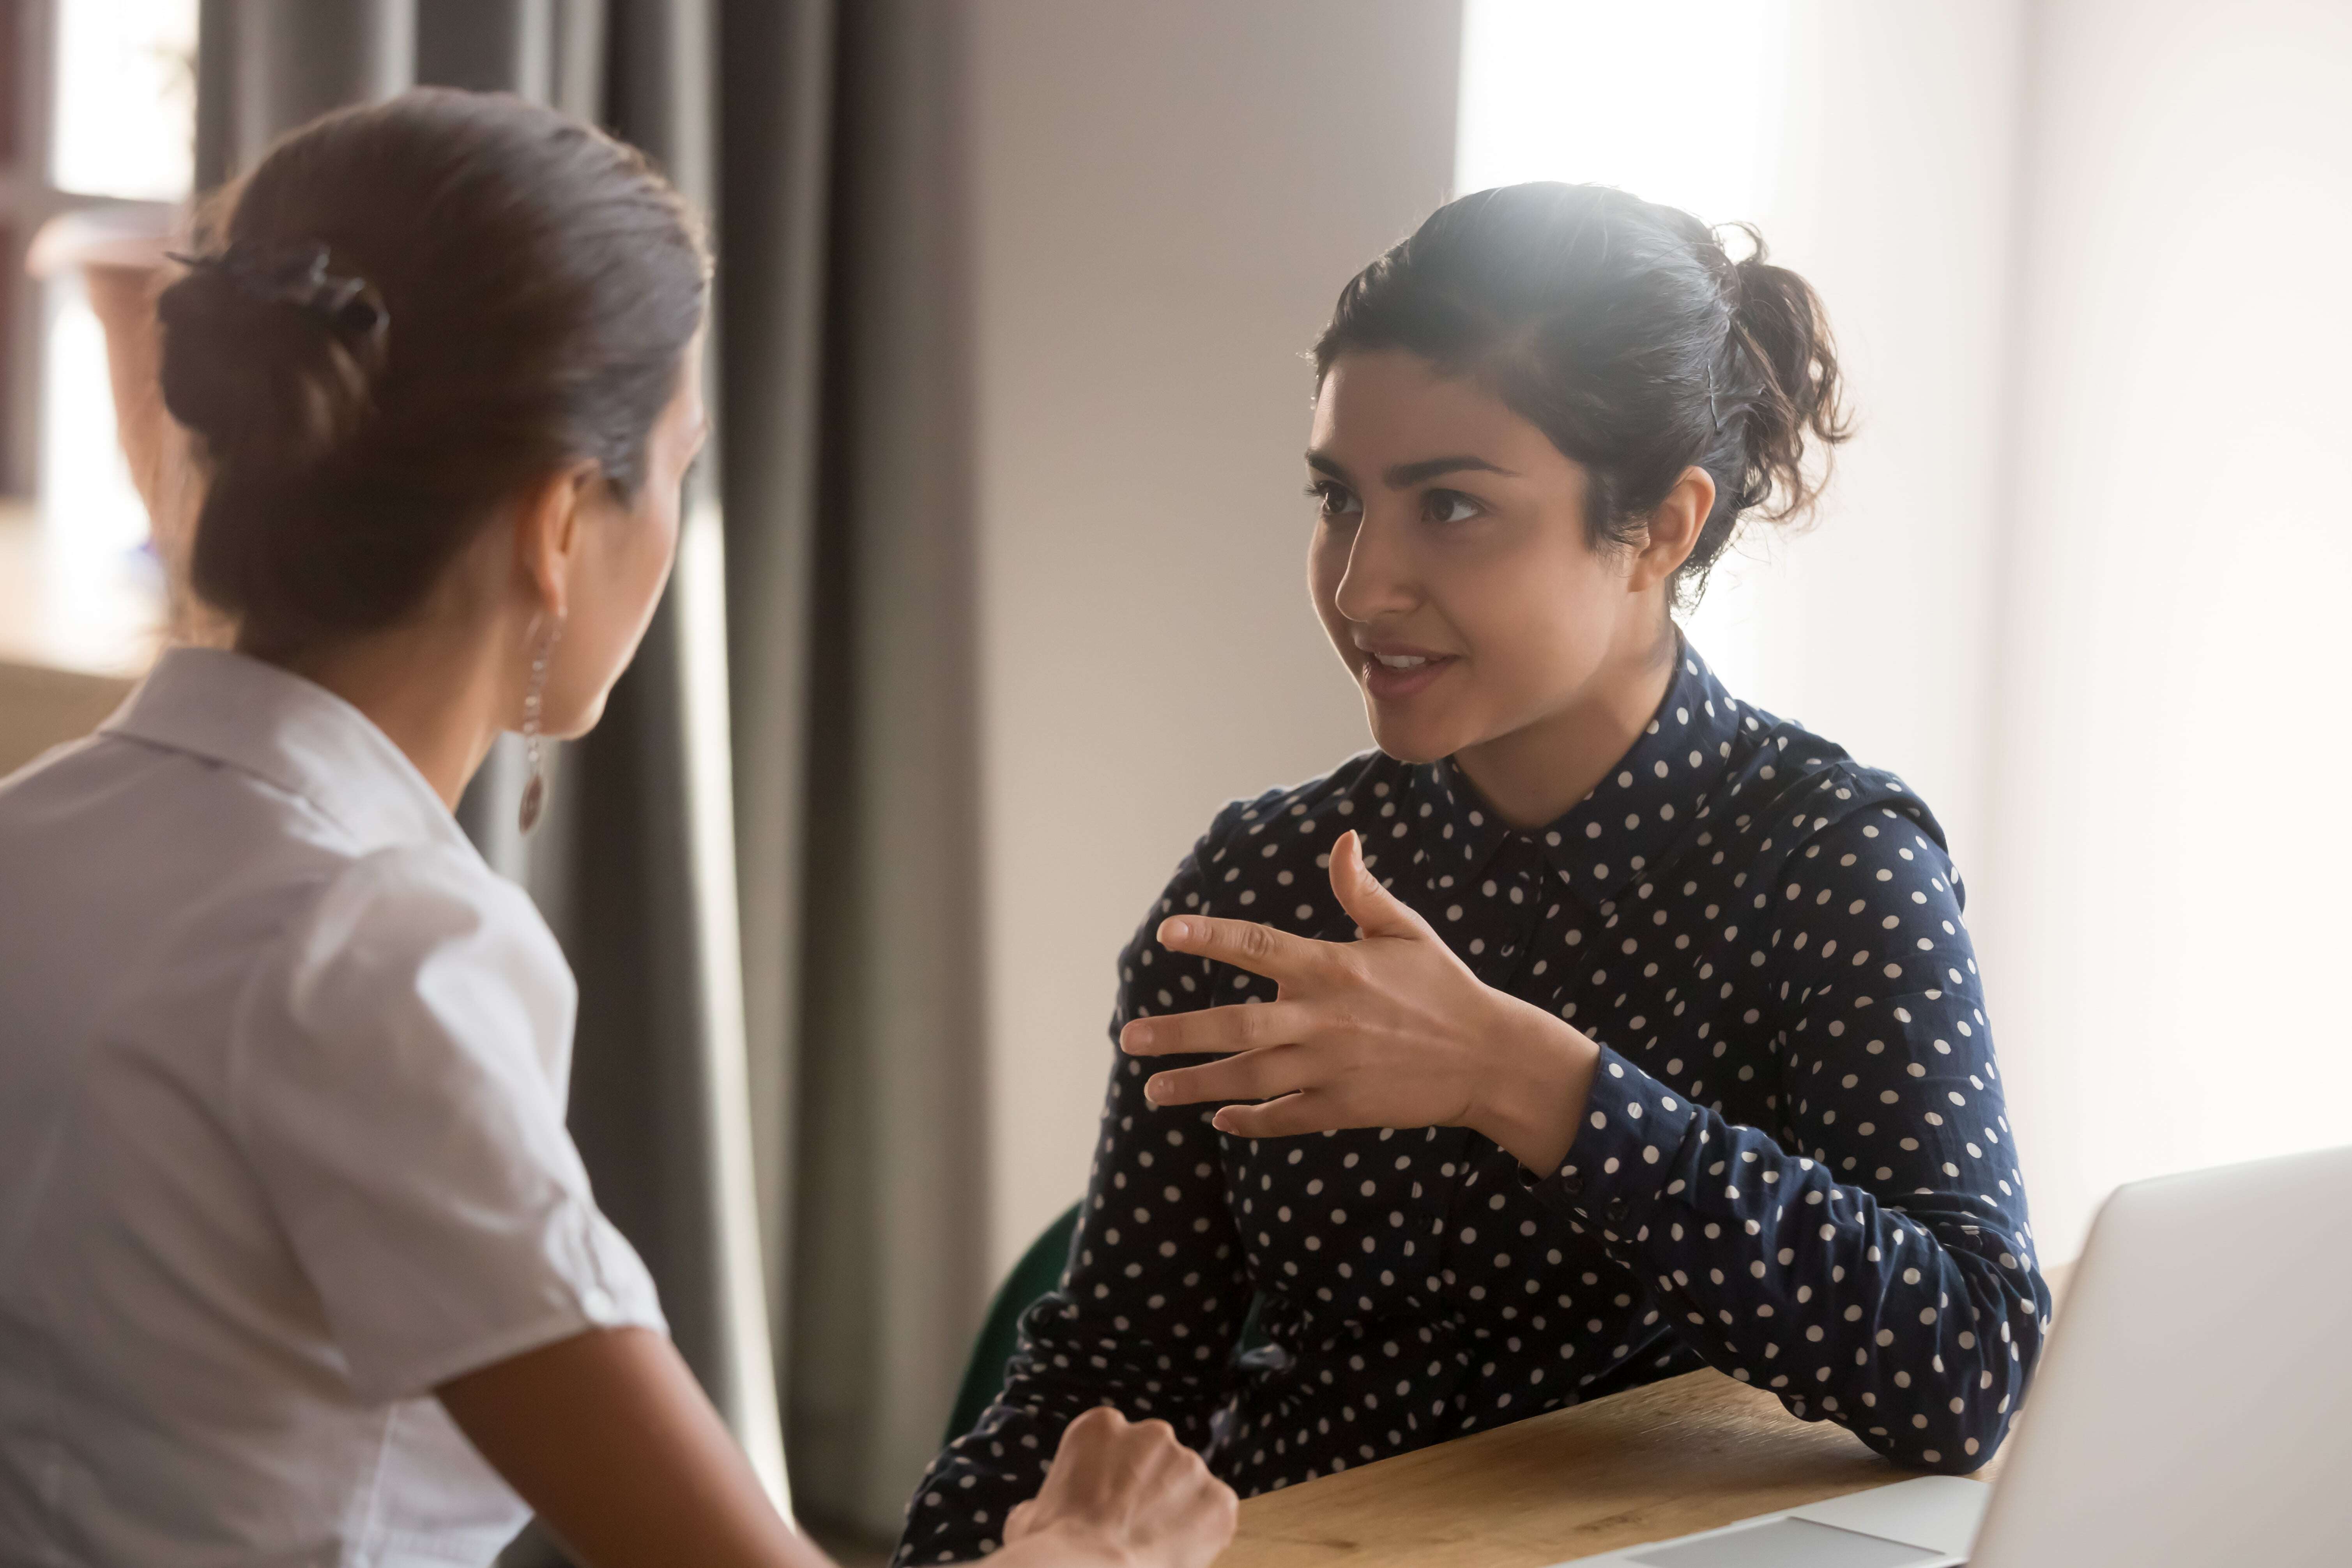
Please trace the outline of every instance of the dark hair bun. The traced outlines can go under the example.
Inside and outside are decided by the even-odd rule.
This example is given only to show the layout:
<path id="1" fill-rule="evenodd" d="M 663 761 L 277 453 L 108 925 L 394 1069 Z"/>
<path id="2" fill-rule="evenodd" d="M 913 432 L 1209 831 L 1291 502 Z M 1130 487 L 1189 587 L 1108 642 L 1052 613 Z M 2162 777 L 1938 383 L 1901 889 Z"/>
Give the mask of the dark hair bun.
<path id="1" fill-rule="evenodd" d="M 1756 391 L 1743 410 L 1744 463 L 1738 505 L 1775 522 L 1803 515 L 1814 506 L 1827 476 L 1808 474 L 1804 463 L 1809 435 L 1829 448 L 1849 437 L 1852 425 L 1843 405 L 1841 375 L 1826 315 L 1817 293 L 1800 274 L 1769 263 L 1767 247 L 1753 227 L 1739 225 L 1751 242 L 1751 253 L 1731 267 L 1732 339 L 1753 369 Z"/>
<path id="2" fill-rule="evenodd" d="M 206 260 L 162 292 L 158 308 L 163 336 L 161 381 L 166 406 L 177 420 L 201 437 L 215 469 L 290 477 L 317 468 L 351 443 L 367 418 L 386 357 L 387 324 L 379 305 L 371 312 L 341 310 L 289 289 L 280 293 L 218 261 Z"/>

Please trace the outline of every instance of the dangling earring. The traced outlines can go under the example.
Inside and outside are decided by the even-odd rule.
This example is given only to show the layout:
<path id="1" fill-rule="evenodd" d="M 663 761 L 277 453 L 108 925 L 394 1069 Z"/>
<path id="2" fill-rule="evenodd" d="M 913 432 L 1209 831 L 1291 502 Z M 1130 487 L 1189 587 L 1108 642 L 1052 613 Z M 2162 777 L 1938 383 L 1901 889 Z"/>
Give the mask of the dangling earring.
<path id="1" fill-rule="evenodd" d="M 520 832 L 527 836 L 533 830 L 542 813 L 546 791 L 541 731 L 543 689 L 553 647 L 562 627 L 560 620 L 539 645 L 534 656 L 524 704 L 522 732 L 526 748 L 529 775 L 520 804 L 518 817 Z"/>

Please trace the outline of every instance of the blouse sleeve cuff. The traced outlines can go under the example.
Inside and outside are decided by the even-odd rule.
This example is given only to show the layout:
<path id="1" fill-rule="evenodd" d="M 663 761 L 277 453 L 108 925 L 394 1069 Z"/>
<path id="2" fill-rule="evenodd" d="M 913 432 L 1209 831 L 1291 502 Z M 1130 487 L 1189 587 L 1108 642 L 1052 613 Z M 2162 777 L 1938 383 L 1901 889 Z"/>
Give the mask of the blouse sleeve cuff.
<path id="1" fill-rule="evenodd" d="M 1521 1173 L 1538 1199 L 1619 1237 L 1638 1234 L 1659 1202 L 1686 1186 L 1681 1153 L 1699 1118 L 1698 1109 L 1613 1050 L 1601 1046 L 1582 1124 L 1560 1166 L 1551 1173 Z"/>

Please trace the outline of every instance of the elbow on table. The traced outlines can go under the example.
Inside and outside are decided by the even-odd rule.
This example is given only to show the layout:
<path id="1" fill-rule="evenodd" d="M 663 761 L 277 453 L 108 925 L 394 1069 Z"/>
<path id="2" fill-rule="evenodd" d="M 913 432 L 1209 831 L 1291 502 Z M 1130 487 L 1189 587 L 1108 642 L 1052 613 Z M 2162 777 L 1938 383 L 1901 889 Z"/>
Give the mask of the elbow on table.
<path id="1" fill-rule="evenodd" d="M 1969 1391 L 1951 1394 L 1946 1403 L 1931 1410 L 1914 1410 L 1891 1421 L 1855 1423 L 1866 1443 L 1895 1463 L 1909 1468 L 1950 1475 L 1968 1475 L 1990 1463 L 2008 1434 L 2014 1407 L 2012 1399 L 1969 1399 Z"/>
<path id="2" fill-rule="evenodd" d="M 2046 1322 L 2036 1309 L 2046 1297 L 2038 1293 L 2019 1304 L 2005 1300 L 1978 1318 L 1978 1331 L 1944 1343 L 1929 1367 L 1910 1366 L 1906 1386 L 1916 1404 L 1894 1420 L 1884 1422 L 1887 1436 L 1872 1439 L 1872 1445 L 1897 1463 L 1938 1473 L 1966 1475 L 1984 1468 L 1998 1452 L 2021 1404 L 2042 1351 Z M 2031 1329 L 2022 1334 L 2012 1330 L 2021 1306 Z"/>

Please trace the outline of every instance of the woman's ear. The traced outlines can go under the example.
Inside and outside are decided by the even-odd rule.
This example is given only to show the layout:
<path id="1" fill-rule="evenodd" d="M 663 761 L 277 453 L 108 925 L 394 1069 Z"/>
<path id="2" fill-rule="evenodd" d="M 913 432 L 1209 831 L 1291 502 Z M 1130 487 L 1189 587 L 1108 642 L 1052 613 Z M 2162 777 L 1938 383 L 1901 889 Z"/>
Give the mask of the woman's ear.
<path id="1" fill-rule="evenodd" d="M 1694 465 L 1684 471 L 1664 500 L 1647 519 L 1643 543 L 1636 555 L 1627 586 L 1634 593 L 1644 593 L 1668 581 L 1694 549 L 1716 500 L 1717 489 L 1712 477 L 1704 468 Z"/>
<path id="2" fill-rule="evenodd" d="M 515 563 L 519 577 L 539 602 L 539 608 L 561 622 L 568 614 L 570 591 L 583 546 L 585 513 L 601 472 L 593 463 L 577 464 L 549 476 L 523 495 L 515 513 Z"/>

